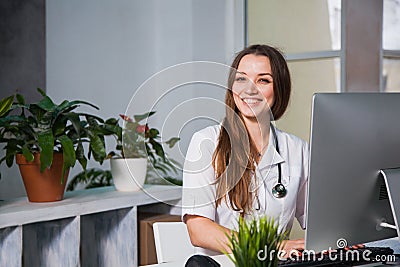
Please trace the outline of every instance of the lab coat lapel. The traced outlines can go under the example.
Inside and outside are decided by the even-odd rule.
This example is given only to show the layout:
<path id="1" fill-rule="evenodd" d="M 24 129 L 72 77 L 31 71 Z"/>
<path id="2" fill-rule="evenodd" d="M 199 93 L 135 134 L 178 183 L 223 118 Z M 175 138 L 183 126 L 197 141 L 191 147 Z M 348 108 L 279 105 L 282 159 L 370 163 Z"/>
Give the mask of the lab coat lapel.
<path id="1" fill-rule="evenodd" d="M 284 160 L 281 156 L 277 151 L 275 145 L 276 145 L 274 139 L 273 132 L 274 131 L 270 130 L 269 140 L 268 147 L 261 160 L 258 165 L 258 169 L 262 170 L 271 166 L 284 162 Z M 279 131 L 276 128 L 277 137 L 279 143 L 280 140 L 279 135 L 280 135 Z M 271 127 L 275 127 L 273 126 L 271 125 Z"/>

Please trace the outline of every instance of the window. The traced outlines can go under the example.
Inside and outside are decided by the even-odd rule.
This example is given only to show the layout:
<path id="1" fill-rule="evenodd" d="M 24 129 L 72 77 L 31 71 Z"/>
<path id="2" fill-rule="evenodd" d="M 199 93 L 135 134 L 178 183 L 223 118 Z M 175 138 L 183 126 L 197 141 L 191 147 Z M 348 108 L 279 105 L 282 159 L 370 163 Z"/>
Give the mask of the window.
<path id="1" fill-rule="evenodd" d="M 292 77 L 293 91 L 291 101 L 285 116 L 276 123 L 281 128 L 306 140 L 309 140 L 312 95 L 316 92 L 336 92 L 340 90 L 340 65 L 341 25 L 341 0 L 304 0 L 300 1 L 282 0 L 250 0 L 247 2 L 248 8 L 248 44 L 263 43 L 272 45 L 281 49 L 286 56 Z"/>
<path id="2" fill-rule="evenodd" d="M 384 50 L 383 53 L 384 58 L 383 63 L 382 73 L 383 77 L 382 87 L 384 92 L 400 92 L 400 33 L 400 0 L 384 0 L 383 5 L 383 32 L 382 45 Z"/>

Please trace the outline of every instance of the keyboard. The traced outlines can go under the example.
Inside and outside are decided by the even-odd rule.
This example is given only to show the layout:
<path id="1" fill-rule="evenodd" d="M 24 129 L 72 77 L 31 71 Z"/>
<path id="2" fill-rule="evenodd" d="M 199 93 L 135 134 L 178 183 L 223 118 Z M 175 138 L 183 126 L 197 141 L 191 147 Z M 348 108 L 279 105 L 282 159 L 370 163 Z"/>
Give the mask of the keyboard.
<path id="1" fill-rule="evenodd" d="M 340 249 L 324 254 L 319 253 L 317 254 L 304 251 L 301 256 L 289 258 L 286 260 L 279 261 L 278 266 L 283 267 L 289 267 L 294 266 L 298 267 L 305 266 L 354 266 L 381 262 L 384 263 L 397 262 L 398 260 L 394 254 L 392 249 L 388 247 L 367 247 L 363 248 L 353 249 L 350 250 Z"/>

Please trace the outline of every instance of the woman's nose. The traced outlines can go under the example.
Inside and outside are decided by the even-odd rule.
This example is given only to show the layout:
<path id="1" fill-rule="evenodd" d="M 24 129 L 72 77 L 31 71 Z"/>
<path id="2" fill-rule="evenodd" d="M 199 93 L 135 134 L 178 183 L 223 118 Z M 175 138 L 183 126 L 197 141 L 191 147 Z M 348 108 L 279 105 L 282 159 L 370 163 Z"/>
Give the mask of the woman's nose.
<path id="1" fill-rule="evenodd" d="M 245 93 L 251 95 L 259 94 L 258 93 L 258 89 L 256 85 L 250 80 L 248 80 L 245 90 Z"/>

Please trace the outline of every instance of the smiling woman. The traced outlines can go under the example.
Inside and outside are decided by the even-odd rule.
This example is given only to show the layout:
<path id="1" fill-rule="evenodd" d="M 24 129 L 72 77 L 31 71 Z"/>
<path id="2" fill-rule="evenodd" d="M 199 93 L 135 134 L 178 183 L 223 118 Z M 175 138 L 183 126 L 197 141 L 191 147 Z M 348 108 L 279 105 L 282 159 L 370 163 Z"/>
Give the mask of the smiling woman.
<path id="1" fill-rule="evenodd" d="M 193 135 L 186 157 L 183 179 L 183 221 L 186 222 L 191 240 L 194 246 L 198 247 L 198 252 L 210 255 L 231 251 L 227 237 L 238 230 L 238 218 L 250 219 L 265 216 L 273 218 L 279 227 L 279 232 L 290 232 L 295 216 L 304 228 L 306 190 L 308 175 L 308 144 L 299 138 L 275 128 L 270 122 L 282 117 L 286 110 L 290 98 L 291 82 L 289 71 L 283 55 L 275 48 L 265 45 L 252 45 L 238 53 L 232 64 L 228 79 L 228 89 L 225 97 L 226 115 L 221 124 L 203 129 Z M 284 240 L 284 249 L 304 249 L 304 240 Z M 277 194 L 274 190 L 279 184 L 286 192 Z"/>
<path id="2" fill-rule="evenodd" d="M 255 118 L 263 112 L 268 112 L 274 100 L 273 83 L 273 78 L 271 73 L 271 69 L 268 57 L 264 56 L 259 56 L 252 54 L 244 56 L 240 62 L 232 88 L 233 93 L 236 106 L 238 107 L 241 113 L 247 119 Z"/>

